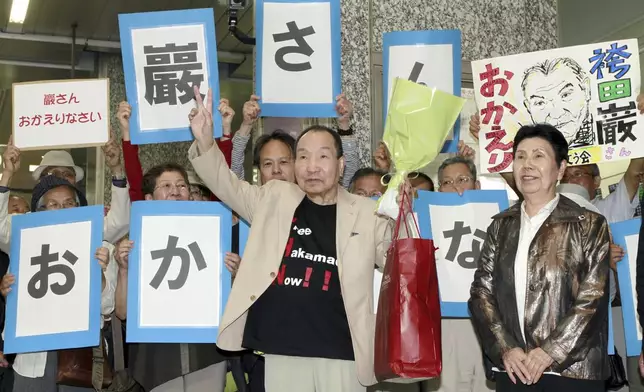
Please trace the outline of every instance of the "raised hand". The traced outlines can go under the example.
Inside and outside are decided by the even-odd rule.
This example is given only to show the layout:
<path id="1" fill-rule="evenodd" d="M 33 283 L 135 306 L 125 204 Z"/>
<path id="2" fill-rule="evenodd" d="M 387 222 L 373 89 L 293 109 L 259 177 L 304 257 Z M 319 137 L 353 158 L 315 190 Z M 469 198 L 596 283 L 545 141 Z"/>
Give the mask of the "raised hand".
<path id="1" fill-rule="evenodd" d="M 4 172 L 12 174 L 16 173 L 20 167 L 20 150 L 14 145 L 13 140 L 13 136 L 10 136 L 7 146 L 3 154 L 3 158 Z"/>
<path id="2" fill-rule="evenodd" d="M 471 135 L 475 140 L 479 140 L 479 134 L 481 129 L 480 124 L 480 116 L 477 112 L 476 114 L 472 115 L 470 119 L 469 126 L 469 130 Z"/>
<path id="3" fill-rule="evenodd" d="M 196 141 L 200 152 L 204 153 L 210 149 L 214 143 L 212 109 L 213 105 L 212 100 L 212 90 L 208 89 L 207 102 L 207 107 L 204 103 L 198 88 L 195 84 L 194 89 L 194 93 L 197 104 L 197 112 L 191 120 L 190 123 L 191 130 Z"/>
<path id="4" fill-rule="evenodd" d="M 129 140 L 129 120 L 131 115 L 132 107 L 127 101 L 123 101 L 119 103 L 117 111 L 117 117 L 122 135 L 125 140 Z M 124 138 L 127 134 L 127 139 Z"/>
<path id="5" fill-rule="evenodd" d="M 230 105 L 228 99 L 222 98 L 220 101 L 218 109 L 222 117 L 222 121 L 223 133 L 225 135 L 231 135 L 231 130 L 232 123 L 235 113 L 235 112 Z"/>
<path id="6" fill-rule="evenodd" d="M 102 148 L 105 158 L 105 163 L 112 172 L 120 171 L 121 165 L 121 151 L 120 147 L 116 141 L 116 137 L 112 129 L 110 132 L 110 138 L 106 144 Z"/>
<path id="7" fill-rule="evenodd" d="M 377 168 L 386 172 L 390 170 L 391 163 L 389 159 L 386 145 L 381 141 L 378 147 L 374 153 L 373 157 L 376 168 Z"/>
<path id="8" fill-rule="evenodd" d="M 115 250 L 115 260 L 117 261 L 118 265 L 121 270 L 127 270 L 128 264 L 129 255 L 133 247 L 134 242 L 127 239 L 124 239 L 120 241 Z"/>
<path id="9" fill-rule="evenodd" d="M 98 261 L 101 268 L 104 272 L 106 270 L 109 264 L 109 249 L 105 247 L 99 247 L 96 251 L 95 256 Z"/>
<path id="10" fill-rule="evenodd" d="M 244 103 L 243 108 L 243 120 L 242 125 L 252 125 L 256 122 L 260 115 L 261 111 L 260 107 L 258 103 L 260 97 L 255 95 L 251 95 L 250 100 Z"/>
<path id="11" fill-rule="evenodd" d="M 350 128 L 350 120 L 353 113 L 353 105 L 346 97 L 344 92 L 336 97 L 336 111 L 338 115 L 338 124 L 341 129 L 346 130 Z"/>
<path id="12" fill-rule="evenodd" d="M 468 146 L 465 142 L 461 140 L 458 144 L 458 150 L 457 155 L 470 160 L 474 160 L 476 153 L 474 149 Z"/>

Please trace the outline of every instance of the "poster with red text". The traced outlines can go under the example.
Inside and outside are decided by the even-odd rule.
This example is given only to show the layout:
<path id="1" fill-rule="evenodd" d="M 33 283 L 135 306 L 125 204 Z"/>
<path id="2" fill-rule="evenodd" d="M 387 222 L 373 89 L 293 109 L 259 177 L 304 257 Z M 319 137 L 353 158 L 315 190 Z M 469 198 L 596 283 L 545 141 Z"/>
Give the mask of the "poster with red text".
<path id="1" fill-rule="evenodd" d="M 472 62 L 475 97 L 481 121 L 481 130 L 479 136 L 479 154 L 482 173 L 508 172 L 512 170 L 512 150 L 514 136 L 521 126 L 546 122 L 561 131 L 569 143 L 569 162 L 573 165 L 578 165 L 625 160 L 644 156 L 644 118 L 638 114 L 636 98 L 641 86 L 638 42 L 635 38 L 500 57 Z"/>
<path id="2" fill-rule="evenodd" d="M 88 79 L 86 80 L 49 81 L 14 83 L 12 87 L 13 110 L 12 121 L 14 144 L 23 150 L 60 149 L 101 146 L 109 140 L 109 79 Z"/>

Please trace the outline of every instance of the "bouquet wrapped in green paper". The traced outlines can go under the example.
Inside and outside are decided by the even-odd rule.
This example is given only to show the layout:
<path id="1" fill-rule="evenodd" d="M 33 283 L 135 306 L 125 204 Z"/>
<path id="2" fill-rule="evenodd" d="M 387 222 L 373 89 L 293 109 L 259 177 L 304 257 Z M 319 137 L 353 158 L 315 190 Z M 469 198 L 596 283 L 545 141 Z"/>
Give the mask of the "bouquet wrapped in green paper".
<path id="1" fill-rule="evenodd" d="M 454 125 L 465 103 L 465 99 L 442 91 L 396 77 L 393 84 L 393 92 L 388 110 L 383 140 L 390 153 L 394 169 L 387 190 L 378 203 L 378 212 L 396 219 L 398 212 L 398 205 L 396 201 L 400 186 L 406 178 L 409 173 L 421 169 L 437 157 L 441 150 L 450 130 Z"/>

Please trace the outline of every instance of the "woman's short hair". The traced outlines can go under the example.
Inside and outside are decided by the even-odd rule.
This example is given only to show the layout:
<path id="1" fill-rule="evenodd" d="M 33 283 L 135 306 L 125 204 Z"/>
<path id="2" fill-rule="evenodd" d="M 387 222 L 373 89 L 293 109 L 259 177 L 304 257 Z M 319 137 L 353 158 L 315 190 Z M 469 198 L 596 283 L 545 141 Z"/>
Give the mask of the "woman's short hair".
<path id="1" fill-rule="evenodd" d="M 253 152 L 253 165 L 258 167 L 260 162 L 260 155 L 261 151 L 265 145 L 272 141 L 278 141 L 282 143 L 288 147 L 290 151 L 292 159 L 295 155 L 295 139 L 290 135 L 283 130 L 277 129 L 271 133 L 260 136 L 257 140 Z"/>
<path id="2" fill-rule="evenodd" d="M 187 185 L 189 184 L 188 175 L 184 167 L 178 164 L 174 163 L 166 163 L 164 164 L 158 165 L 151 168 L 147 171 L 143 177 L 142 182 L 142 191 L 144 195 L 153 194 L 155 189 L 157 185 L 157 181 L 160 176 L 167 172 L 175 172 L 180 174 L 183 178 Z"/>
<path id="3" fill-rule="evenodd" d="M 554 150 L 555 158 L 558 167 L 560 166 L 562 161 L 568 162 L 568 143 L 566 139 L 560 131 L 554 127 L 548 124 L 535 124 L 533 125 L 526 125 L 521 127 L 514 138 L 513 149 L 513 159 L 516 154 L 518 146 L 523 140 L 533 138 L 540 138 L 548 142 Z"/>

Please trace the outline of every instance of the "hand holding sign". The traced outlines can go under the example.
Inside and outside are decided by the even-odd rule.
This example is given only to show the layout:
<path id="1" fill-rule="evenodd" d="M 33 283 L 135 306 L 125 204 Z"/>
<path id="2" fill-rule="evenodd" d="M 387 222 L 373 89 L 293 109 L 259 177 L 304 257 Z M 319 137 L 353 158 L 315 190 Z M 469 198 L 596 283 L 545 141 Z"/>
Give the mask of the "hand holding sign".
<path id="1" fill-rule="evenodd" d="M 247 126 L 252 125 L 256 122 L 259 117 L 261 110 L 258 103 L 260 97 L 256 95 L 251 95 L 250 100 L 244 103 L 243 108 L 243 120 L 242 124 Z"/>
<path id="2" fill-rule="evenodd" d="M 128 261 L 129 255 L 133 247 L 134 242 L 126 238 L 120 241 L 115 252 L 115 260 L 118 262 L 119 270 L 126 271 L 128 268 Z"/>
<path id="3" fill-rule="evenodd" d="M 340 129 L 345 130 L 350 127 L 350 120 L 353 113 L 353 106 L 351 102 L 347 99 L 344 92 L 336 97 L 336 111 L 338 115 L 338 122 Z"/>
<path id="4" fill-rule="evenodd" d="M 0 292 L 4 298 L 5 297 L 6 297 L 11 290 L 11 286 L 15 283 L 15 275 L 10 273 L 8 273 L 3 276 L 1 283 L 0 281 Z"/>
<path id="5" fill-rule="evenodd" d="M 207 97 L 207 108 L 204 103 L 197 86 L 194 87 L 195 98 L 197 102 L 197 114 L 191 119 L 190 124 L 191 130 L 195 139 L 197 142 L 200 153 L 204 153 L 210 149 L 214 143 L 214 138 L 212 132 L 213 121 L 212 112 L 212 90 L 209 89 Z"/>
<path id="6" fill-rule="evenodd" d="M 4 172 L 9 174 L 13 174 L 19 170 L 20 166 L 20 150 L 14 145 L 13 140 L 13 134 L 9 139 L 9 140 L 3 155 Z"/>
<path id="7" fill-rule="evenodd" d="M 105 163 L 108 167 L 114 173 L 121 171 L 122 174 L 121 165 L 121 150 L 117 142 L 113 131 L 112 130 L 108 142 L 101 148 L 105 156 Z"/>
<path id="8" fill-rule="evenodd" d="M 130 141 L 130 123 L 129 123 L 132 110 L 131 105 L 127 101 L 123 101 L 119 103 L 117 111 L 117 117 L 119 125 L 121 131 L 122 139 L 125 141 Z"/>
<path id="9" fill-rule="evenodd" d="M 223 135 L 231 135 L 231 129 L 232 123 L 235 113 L 229 103 L 229 99 L 221 98 L 219 105 L 218 110 L 222 117 Z"/>

